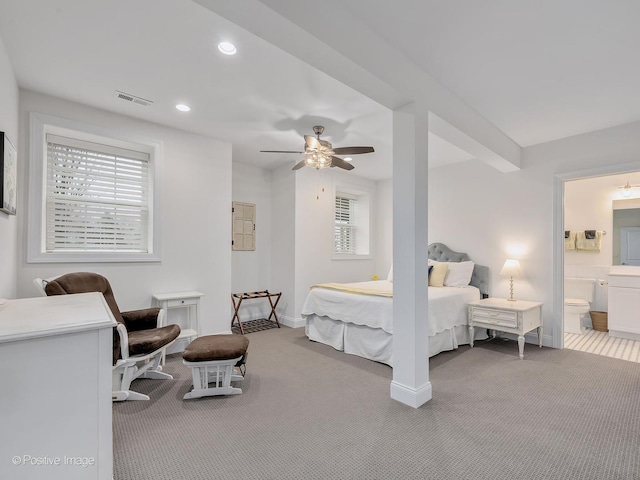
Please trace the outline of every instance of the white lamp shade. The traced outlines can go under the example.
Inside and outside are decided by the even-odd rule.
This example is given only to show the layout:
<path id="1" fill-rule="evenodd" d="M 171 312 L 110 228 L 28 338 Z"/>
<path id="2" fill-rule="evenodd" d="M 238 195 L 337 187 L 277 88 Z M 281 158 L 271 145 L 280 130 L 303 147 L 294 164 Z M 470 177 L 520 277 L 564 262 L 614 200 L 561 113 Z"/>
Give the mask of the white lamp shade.
<path id="1" fill-rule="evenodd" d="M 507 259 L 504 264 L 500 272 L 500 276 L 517 277 L 521 276 L 521 273 L 519 261 L 514 259 Z"/>

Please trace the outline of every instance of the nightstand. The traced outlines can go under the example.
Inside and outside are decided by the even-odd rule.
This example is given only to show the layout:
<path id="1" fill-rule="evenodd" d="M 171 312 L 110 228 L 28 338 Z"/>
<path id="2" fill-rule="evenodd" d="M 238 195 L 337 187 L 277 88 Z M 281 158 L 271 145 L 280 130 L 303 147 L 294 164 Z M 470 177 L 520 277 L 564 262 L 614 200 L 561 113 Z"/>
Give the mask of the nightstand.
<path id="1" fill-rule="evenodd" d="M 468 304 L 468 315 L 470 339 L 470 346 L 473 347 L 474 332 L 475 328 L 483 328 L 518 335 L 519 357 L 523 359 L 525 339 L 523 335 L 537 328 L 539 346 L 542 347 L 542 303 L 537 302 L 517 300 L 511 301 L 501 298 L 487 298 Z"/>
<path id="2" fill-rule="evenodd" d="M 199 333 L 200 311 L 200 299 L 204 294 L 200 292 L 179 292 L 177 293 L 165 293 L 153 294 L 154 302 L 156 306 L 165 309 L 165 315 L 162 327 L 172 322 L 168 319 L 170 310 L 182 308 L 186 309 L 186 325 L 180 325 L 181 332 L 174 345 L 169 348 L 166 353 L 175 353 L 183 351 L 188 343 L 198 337 Z M 162 364 L 164 365 L 165 356 L 163 353 Z"/>

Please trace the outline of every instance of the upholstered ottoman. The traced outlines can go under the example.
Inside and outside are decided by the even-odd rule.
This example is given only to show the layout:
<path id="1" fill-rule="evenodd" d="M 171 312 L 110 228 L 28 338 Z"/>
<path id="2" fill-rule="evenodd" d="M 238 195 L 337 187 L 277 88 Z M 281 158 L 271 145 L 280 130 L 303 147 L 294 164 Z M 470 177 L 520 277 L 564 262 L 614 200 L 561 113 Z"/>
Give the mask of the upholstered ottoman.
<path id="1" fill-rule="evenodd" d="M 239 373 L 246 359 L 249 340 L 245 336 L 236 334 L 220 334 L 198 337 L 187 346 L 183 353 L 183 363 L 192 369 L 193 383 L 193 389 L 184 395 L 183 399 L 190 399 L 208 396 L 241 394 L 243 390 L 229 386 L 231 382 L 243 380 L 243 375 L 234 373 L 234 368 L 238 368 Z"/>

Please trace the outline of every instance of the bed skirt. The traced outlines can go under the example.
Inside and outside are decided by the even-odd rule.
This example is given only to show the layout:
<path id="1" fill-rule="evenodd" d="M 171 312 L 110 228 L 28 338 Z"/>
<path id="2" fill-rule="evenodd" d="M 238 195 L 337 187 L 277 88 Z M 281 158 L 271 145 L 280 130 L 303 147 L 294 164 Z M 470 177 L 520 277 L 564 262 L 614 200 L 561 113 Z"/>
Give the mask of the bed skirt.
<path id="1" fill-rule="evenodd" d="M 392 335 L 380 329 L 334 320 L 326 316 L 308 315 L 306 319 L 305 332 L 310 340 L 332 346 L 334 349 L 359 356 L 382 363 L 393 366 L 393 354 Z M 469 330 L 467 325 L 460 325 L 439 333 L 429 338 L 429 357 L 433 356 L 441 352 L 457 349 L 459 345 L 469 344 Z M 487 334 L 485 329 L 475 329 L 475 340 L 487 339 Z"/>

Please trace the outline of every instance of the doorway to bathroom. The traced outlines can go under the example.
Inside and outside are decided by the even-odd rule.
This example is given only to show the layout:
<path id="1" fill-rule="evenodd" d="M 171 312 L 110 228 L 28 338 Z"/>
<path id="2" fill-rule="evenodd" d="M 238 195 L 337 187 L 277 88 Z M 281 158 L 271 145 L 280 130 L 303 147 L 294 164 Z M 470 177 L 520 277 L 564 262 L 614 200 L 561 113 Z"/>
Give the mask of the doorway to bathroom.
<path id="1" fill-rule="evenodd" d="M 640 363 L 640 341 L 609 336 L 607 320 L 609 303 L 608 286 L 609 272 L 613 265 L 633 264 L 637 255 L 640 261 L 640 252 L 636 253 L 635 248 L 640 246 L 640 171 L 624 171 L 618 170 L 595 175 L 576 174 L 563 180 L 563 197 L 562 228 L 564 240 L 561 254 L 563 269 L 557 284 L 562 286 L 562 344 L 566 348 Z"/>

